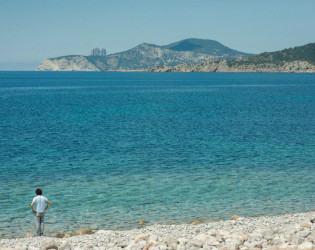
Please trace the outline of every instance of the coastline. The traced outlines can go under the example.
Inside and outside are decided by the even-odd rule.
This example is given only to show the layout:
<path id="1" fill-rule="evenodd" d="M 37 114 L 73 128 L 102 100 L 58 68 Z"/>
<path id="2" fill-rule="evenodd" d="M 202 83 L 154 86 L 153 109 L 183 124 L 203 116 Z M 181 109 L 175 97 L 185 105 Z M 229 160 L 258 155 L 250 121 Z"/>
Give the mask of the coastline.
<path id="1" fill-rule="evenodd" d="M 304 213 L 286 214 L 277 216 L 243 217 L 234 216 L 229 220 L 222 220 L 217 222 L 201 223 L 196 222 L 191 224 L 167 225 L 163 225 L 157 224 L 145 227 L 123 231 L 101 230 L 96 231 L 91 234 L 90 230 L 83 230 L 76 232 L 84 234 L 67 238 L 47 237 L 33 237 L 9 239 L 0 239 L 0 249 L 49 249 L 49 247 L 55 247 L 54 249 L 144 249 L 148 250 L 167 249 L 240 249 L 244 250 L 251 249 L 315 249 L 315 211 L 311 211 Z"/>

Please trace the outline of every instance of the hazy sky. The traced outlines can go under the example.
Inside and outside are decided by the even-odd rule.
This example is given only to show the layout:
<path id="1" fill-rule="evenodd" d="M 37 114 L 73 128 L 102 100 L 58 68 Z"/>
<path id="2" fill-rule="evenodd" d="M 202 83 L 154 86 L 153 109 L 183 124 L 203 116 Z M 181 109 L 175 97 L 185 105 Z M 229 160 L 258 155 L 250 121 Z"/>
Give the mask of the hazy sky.
<path id="1" fill-rule="evenodd" d="M 72 54 L 78 54 L 87 55 L 93 47 L 105 47 L 108 53 L 119 52 L 133 47 L 143 42 L 152 43 L 163 45 L 186 38 L 202 38 L 216 40 L 231 48 L 246 52 L 256 53 L 279 50 L 285 48 L 315 42 L 315 0 L 309 0 L 149 0 L 8 0 L 0 0 L 0 66 L 21 63 L 36 63 L 46 58 Z"/>

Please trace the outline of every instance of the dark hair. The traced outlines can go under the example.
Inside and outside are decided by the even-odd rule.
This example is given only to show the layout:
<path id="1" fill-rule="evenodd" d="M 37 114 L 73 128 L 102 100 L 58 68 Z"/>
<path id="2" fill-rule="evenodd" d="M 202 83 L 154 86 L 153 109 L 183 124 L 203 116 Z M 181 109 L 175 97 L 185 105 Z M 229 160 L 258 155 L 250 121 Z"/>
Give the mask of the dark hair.
<path id="1" fill-rule="evenodd" d="M 42 190 L 38 188 L 37 190 L 36 188 L 36 194 L 38 195 L 42 195 Z"/>

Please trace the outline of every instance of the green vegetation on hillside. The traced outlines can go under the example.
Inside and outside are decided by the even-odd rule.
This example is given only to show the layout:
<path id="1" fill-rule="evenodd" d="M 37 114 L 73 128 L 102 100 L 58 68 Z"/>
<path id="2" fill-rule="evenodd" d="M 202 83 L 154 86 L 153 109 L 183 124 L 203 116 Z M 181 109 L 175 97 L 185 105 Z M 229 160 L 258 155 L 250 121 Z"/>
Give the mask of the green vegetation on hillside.
<path id="1" fill-rule="evenodd" d="M 251 65 L 263 64 L 270 63 L 281 66 L 284 62 L 301 61 L 306 61 L 314 65 L 315 65 L 315 43 L 311 43 L 306 45 L 292 48 L 286 49 L 280 51 L 272 52 L 266 52 L 241 60 L 231 60 L 227 62 L 228 66 Z"/>
<path id="2" fill-rule="evenodd" d="M 202 39 L 191 38 L 189 39 L 181 40 L 181 41 L 169 44 L 161 47 L 164 48 L 176 51 L 189 51 L 199 53 L 209 54 L 217 56 L 220 56 L 228 58 L 233 57 L 247 57 L 253 55 L 251 54 L 238 51 L 237 51 L 225 46 L 222 44 L 214 40 Z"/>

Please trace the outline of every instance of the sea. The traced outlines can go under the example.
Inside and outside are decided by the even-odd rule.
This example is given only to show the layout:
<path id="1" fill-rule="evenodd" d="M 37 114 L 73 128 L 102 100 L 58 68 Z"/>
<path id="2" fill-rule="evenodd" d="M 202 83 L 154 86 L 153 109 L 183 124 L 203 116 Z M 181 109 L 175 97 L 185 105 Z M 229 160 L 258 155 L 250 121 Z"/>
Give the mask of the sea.
<path id="1" fill-rule="evenodd" d="M 241 73 L 156 73 L 104 72 L 0 72 L 0 233 L 3 238 L 20 237 L 28 233 L 35 233 L 35 220 L 29 206 L 38 187 L 52 203 L 45 216 L 45 234 L 66 233 L 82 228 L 120 230 L 137 228 L 140 220 L 146 220 L 145 225 L 190 223 L 195 220 L 205 222 L 229 219 L 234 214 L 245 217 L 304 212 L 315 209 L 315 74 Z"/>

